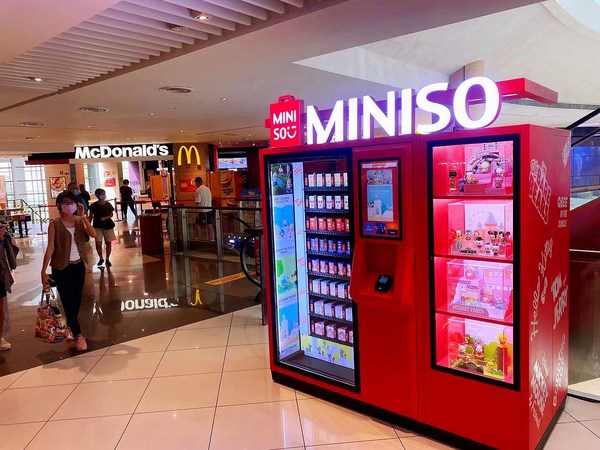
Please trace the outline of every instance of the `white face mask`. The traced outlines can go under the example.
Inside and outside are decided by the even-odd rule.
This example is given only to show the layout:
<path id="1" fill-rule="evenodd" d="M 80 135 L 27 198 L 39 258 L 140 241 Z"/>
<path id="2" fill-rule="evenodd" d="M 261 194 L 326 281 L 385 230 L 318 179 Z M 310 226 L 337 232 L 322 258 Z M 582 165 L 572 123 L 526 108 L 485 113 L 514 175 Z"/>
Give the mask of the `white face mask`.
<path id="1" fill-rule="evenodd" d="M 76 204 L 72 204 L 64 205 L 64 203 L 61 207 L 61 211 L 64 213 L 69 214 L 74 214 L 77 210 L 77 206 Z"/>

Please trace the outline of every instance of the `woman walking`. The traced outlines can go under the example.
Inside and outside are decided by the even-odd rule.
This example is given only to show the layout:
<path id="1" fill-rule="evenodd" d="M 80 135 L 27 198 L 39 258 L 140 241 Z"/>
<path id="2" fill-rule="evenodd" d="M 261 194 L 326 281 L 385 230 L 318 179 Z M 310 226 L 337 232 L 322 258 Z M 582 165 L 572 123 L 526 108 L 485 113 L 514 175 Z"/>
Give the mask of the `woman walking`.
<path id="1" fill-rule="evenodd" d="M 8 311 L 7 292 L 11 292 L 11 287 L 14 282 L 12 271 L 17 267 L 16 259 L 19 249 L 13 242 L 10 234 L 6 232 L 7 225 L 3 223 L 0 227 L 0 351 L 10 350 L 13 347 L 3 338 L 8 328 Z"/>
<path id="2" fill-rule="evenodd" d="M 116 238 L 114 231 L 115 224 L 112 218 L 114 210 L 113 206 L 106 200 L 106 193 L 104 189 L 100 188 L 95 190 L 95 195 L 98 200 L 90 205 L 89 210 L 89 218 L 93 220 L 93 226 L 96 231 L 96 248 L 99 258 L 98 267 L 100 267 L 105 263 L 107 268 L 111 267 L 110 257 L 112 248 L 112 243 Z M 106 260 L 104 260 L 102 252 L 102 241 L 104 240 L 106 251 Z"/>
<path id="3" fill-rule="evenodd" d="M 81 303 L 86 270 L 82 258 L 84 254 L 86 234 L 93 238 L 97 235 L 84 213 L 82 204 L 77 202 L 76 196 L 71 192 L 65 192 L 57 205 L 59 212 L 59 217 L 52 220 L 48 228 L 48 244 L 44 256 L 41 273 L 41 281 L 43 286 L 50 284 L 46 271 L 49 264 L 52 269 L 52 276 L 56 284 L 64 310 L 69 328 L 76 341 L 77 351 L 87 351 L 87 343 L 81 332 L 78 316 Z"/>

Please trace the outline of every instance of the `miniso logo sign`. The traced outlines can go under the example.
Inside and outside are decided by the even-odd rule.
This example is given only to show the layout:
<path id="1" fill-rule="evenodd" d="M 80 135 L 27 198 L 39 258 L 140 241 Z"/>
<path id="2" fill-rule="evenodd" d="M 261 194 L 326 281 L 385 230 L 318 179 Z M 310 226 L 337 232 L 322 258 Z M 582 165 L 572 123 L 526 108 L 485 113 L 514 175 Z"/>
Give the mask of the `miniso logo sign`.
<path id="1" fill-rule="evenodd" d="M 163 157 L 173 155 L 173 144 L 137 144 L 139 145 L 113 146 L 102 145 L 97 147 L 81 146 L 75 147 L 75 159 L 93 159 L 116 158 L 129 158 L 152 157 Z"/>

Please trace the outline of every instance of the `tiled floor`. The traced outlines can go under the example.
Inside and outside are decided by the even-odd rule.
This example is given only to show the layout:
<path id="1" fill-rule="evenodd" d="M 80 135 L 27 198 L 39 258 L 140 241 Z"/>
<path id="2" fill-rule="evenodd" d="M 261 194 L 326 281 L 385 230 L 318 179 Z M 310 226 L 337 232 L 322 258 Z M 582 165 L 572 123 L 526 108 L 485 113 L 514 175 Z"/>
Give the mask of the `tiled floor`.
<path id="1" fill-rule="evenodd" d="M 261 327 L 259 307 L 254 307 L 178 328 L 9 375 L 0 378 L 0 450 L 25 449 L 175 449 L 261 449 L 385 450 L 390 449 L 422 450 L 450 448 L 427 438 L 273 383 L 269 372 L 266 327 Z M 600 405 L 569 398 L 566 409 L 555 428 L 546 447 L 553 450 L 591 450 L 600 448 Z"/>

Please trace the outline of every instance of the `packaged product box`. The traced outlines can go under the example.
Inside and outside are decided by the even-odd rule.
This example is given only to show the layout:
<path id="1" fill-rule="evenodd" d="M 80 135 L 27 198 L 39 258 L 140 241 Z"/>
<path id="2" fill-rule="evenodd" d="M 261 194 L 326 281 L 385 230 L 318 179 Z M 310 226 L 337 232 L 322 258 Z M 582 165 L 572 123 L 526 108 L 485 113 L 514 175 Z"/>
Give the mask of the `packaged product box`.
<path id="1" fill-rule="evenodd" d="M 340 341 L 347 342 L 348 340 L 348 327 L 344 326 L 341 326 L 337 328 L 337 339 Z"/>
<path id="2" fill-rule="evenodd" d="M 344 311 L 345 316 L 345 320 L 350 321 L 354 320 L 353 319 L 353 315 L 352 306 L 345 306 Z"/>
<path id="3" fill-rule="evenodd" d="M 323 187 L 324 185 L 324 178 L 322 173 L 317 173 L 316 176 L 316 187 Z"/>
<path id="4" fill-rule="evenodd" d="M 316 197 L 315 195 L 311 195 L 307 198 L 309 198 L 309 208 L 313 208 L 312 209 L 316 208 Z"/>
<path id="5" fill-rule="evenodd" d="M 312 284 L 312 292 L 316 294 L 320 294 L 320 283 L 322 279 L 318 278 L 313 278 L 312 281 L 311 286 Z"/>
<path id="6" fill-rule="evenodd" d="M 337 275 L 338 273 L 338 268 L 336 262 L 332 260 L 331 259 L 328 263 L 328 273 L 331 275 Z"/>
<path id="7" fill-rule="evenodd" d="M 344 220 L 345 228 L 345 232 L 349 233 L 350 231 L 350 222 L 349 218 L 345 218 Z"/>
<path id="8" fill-rule="evenodd" d="M 327 187 L 331 187 L 333 183 L 332 182 L 332 174 L 330 173 L 326 173 L 325 176 L 325 186 Z"/>
<path id="9" fill-rule="evenodd" d="M 327 228 L 326 219 L 323 217 L 319 217 L 318 220 L 318 230 L 323 231 L 325 231 Z"/>
<path id="10" fill-rule="evenodd" d="M 311 267 L 312 267 L 311 271 L 318 272 L 319 270 L 319 259 L 317 258 L 311 258 Z"/>
<path id="11" fill-rule="evenodd" d="M 339 187 L 341 186 L 342 182 L 342 180 L 341 173 L 334 173 L 334 186 Z"/>
<path id="12" fill-rule="evenodd" d="M 339 319 L 346 320 L 345 311 L 345 310 L 347 306 L 343 303 L 337 303 L 335 306 L 335 317 Z"/>
<path id="13" fill-rule="evenodd" d="M 308 175 L 308 187 L 315 187 L 316 185 L 316 174 L 314 173 Z"/>
<path id="14" fill-rule="evenodd" d="M 312 230 L 317 230 L 317 217 L 315 216 L 311 216 L 313 217 L 309 217 L 309 229 Z"/>
<path id="15" fill-rule="evenodd" d="M 318 240 L 318 238 L 310 238 L 311 245 L 311 249 L 314 251 L 318 251 L 319 247 Z"/>
<path id="16" fill-rule="evenodd" d="M 345 172 L 343 174 L 343 186 L 347 187 L 348 185 L 348 174 L 349 173 Z"/>
<path id="17" fill-rule="evenodd" d="M 329 280 L 327 280 L 323 279 L 320 284 L 320 291 L 321 295 L 329 295 Z"/>
<path id="18" fill-rule="evenodd" d="M 319 321 L 314 323 L 315 333 L 316 335 L 323 336 L 325 333 L 325 322 L 323 321 Z"/>
<path id="19" fill-rule="evenodd" d="M 326 209 L 333 209 L 333 196 L 329 195 L 328 195 L 326 196 L 325 197 L 325 205 Z"/>
<path id="20" fill-rule="evenodd" d="M 344 197 L 344 209 L 349 210 L 349 197 L 350 196 L 346 195 Z"/>
<path id="21" fill-rule="evenodd" d="M 318 196 L 316 196 L 316 205 L 318 209 L 323 209 L 324 207 L 324 196 L 320 195 Z"/>
<path id="22" fill-rule="evenodd" d="M 335 307 L 336 303 L 332 301 L 329 301 L 324 304 L 324 315 L 330 317 L 334 317 L 335 313 Z"/>
<path id="23" fill-rule="evenodd" d="M 337 288 L 338 282 L 334 281 L 332 281 L 329 283 L 329 287 L 330 295 L 334 297 L 337 297 Z"/>
<path id="24" fill-rule="evenodd" d="M 328 261 L 324 260 L 319 260 L 319 267 L 318 271 L 321 273 L 328 273 Z"/>
<path id="25" fill-rule="evenodd" d="M 348 330 L 348 341 L 349 343 L 353 343 L 353 330 L 349 329 L 351 330 Z"/>
<path id="26" fill-rule="evenodd" d="M 330 231 L 335 231 L 335 224 L 333 218 L 327 218 L 326 220 L 327 226 L 327 230 Z"/>
<path id="27" fill-rule="evenodd" d="M 319 243 L 318 247 L 320 252 L 327 252 L 327 239 L 319 239 Z"/>
<path id="28" fill-rule="evenodd" d="M 336 218 L 335 221 L 335 231 L 342 232 L 344 231 L 345 226 L 342 218 Z"/>
<path id="29" fill-rule="evenodd" d="M 318 300 L 314 302 L 314 312 L 315 314 L 324 315 L 324 301 L 322 300 Z"/>
<path id="30" fill-rule="evenodd" d="M 338 210 L 342 209 L 342 197 L 338 195 L 334 197 L 334 209 Z"/>
<path id="31" fill-rule="evenodd" d="M 346 276 L 350 277 L 351 275 L 351 263 L 349 262 L 347 263 L 346 264 Z"/>
<path id="32" fill-rule="evenodd" d="M 337 327 L 335 323 L 329 323 L 325 325 L 325 329 L 326 333 L 325 333 L 327 337 L 332 339 L 336 339 L 337 335 Z"/>
<path id="33" fill-rule="evenodd" d="M 348 283 L 344 282 L 338 284 L 338 293 L 337 297 L 339 298 L 346 299 L 348 296 Z"/>
<path id="34" fill-rule="evenodd" d="M 334 240 L 328 240 L 328 252 L 332 253 L 336 253 L 337 248 L 336 241 Z"/>
<path id="35" fill-rule="evenodd" d="M 346 263 L 342 262 L 344 261 L 339 261 L 337 264 L 337 270 L 338 268 L 337 274 L 339 275 L 346 276 L 347 272 L 346 271 Z"/>

